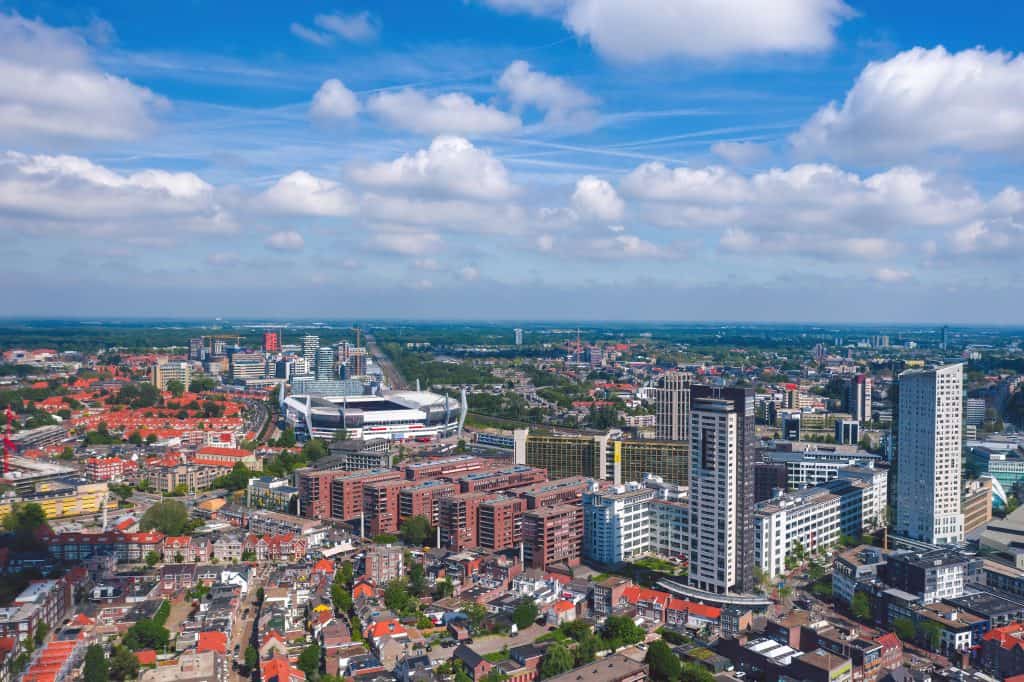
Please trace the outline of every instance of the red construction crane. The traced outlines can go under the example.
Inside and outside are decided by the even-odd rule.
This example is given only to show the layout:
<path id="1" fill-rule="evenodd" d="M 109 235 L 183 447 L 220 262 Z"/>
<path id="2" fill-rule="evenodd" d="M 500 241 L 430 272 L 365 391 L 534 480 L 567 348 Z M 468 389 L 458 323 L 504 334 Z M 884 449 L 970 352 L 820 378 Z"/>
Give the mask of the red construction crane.
<path id="1" fill-rule="evenodd" d="M 14 418 L 14 414 L 9 405 L 6 410 L 6 425 L 3 437 L 3 476 L 6 477 L 10 471 L 10 466 L 9 459 L 10 455 L 15 449 L 14 443 L 10 437 L 12 433 L 12 425 Z"/>

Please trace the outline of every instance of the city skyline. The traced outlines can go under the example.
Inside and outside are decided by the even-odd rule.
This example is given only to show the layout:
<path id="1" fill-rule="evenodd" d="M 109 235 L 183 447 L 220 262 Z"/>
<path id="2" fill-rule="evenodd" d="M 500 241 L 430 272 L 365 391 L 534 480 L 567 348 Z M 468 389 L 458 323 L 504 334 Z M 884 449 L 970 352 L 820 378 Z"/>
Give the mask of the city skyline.
<path id="1" fill-rule="evenodd" d="M 1024 18 L 1024 8 L 843 0 L 784 0 L 768 15 L 748 0 L 711 3 L 674 2 L 590 0 L 454 0 L 426 5 L 394 2 L 254 6 L 238 4 L 128 7 L 110 1 L 77 6 L 30 0 L 8 3 L 0 14 L 0 70 L 9 86 L 0 93 L 0 222 L 9 262 L 0 282 L 20 295 L 4 299 L 0 315 L 65 317 L 313 315 L 333 305 L 356 317 L 439 319 L 556 319 L 571 310 L 575 319 L 1024 323 L 1014 265 L 1024 246 L 1024 192 L 1019 170 L 1024 109 L 1014 96 L 1024 88 L 1024 61 L 1012 28 Z"/>

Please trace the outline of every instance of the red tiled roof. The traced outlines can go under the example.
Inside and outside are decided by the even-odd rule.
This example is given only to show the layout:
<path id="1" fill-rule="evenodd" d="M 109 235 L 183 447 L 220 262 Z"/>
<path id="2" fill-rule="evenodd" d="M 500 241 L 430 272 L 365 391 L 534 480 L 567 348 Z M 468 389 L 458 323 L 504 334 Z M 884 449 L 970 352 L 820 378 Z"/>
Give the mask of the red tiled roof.
<path id="1" fill-rule="evenodd" d="M 902 643 L 898 636 L 893 633 L 886 633 L 874 639 L 876 642 L 885 648 L 901 648 Z"/>
<path id="2" fill-rule="evenodd" d="M 983 635 L 982 639 L 985 641 L 997 641 L 1002 648 L 1010 650 L 1017 646 L 1024 648 L 1024 641 L 1020 638 L 1024 637 L 1024 624 L 1020 623 L 1011 623 L 1007 625 L 993 629 Z"/>
<path id="3" fill-rule="evenodd" d="M 406 634 L 406 630 L 402 624 L 396 619 L 386 619 L 369 625 L 366 629 L 365 636 L 370 639 L 375 639 L 386 636 L 394 636 Z"/>
<path id="4" fill-rule="evenodd" d="M 150 649 L 135 651 L 135 655 L 140 665 L 156 665 L 157 655 L 155 650 Z"/>
<path id="5" fill-rule="evenodd" d="M 225 654 L 227 649 L 227 636 L 225 632 L 217 631 L 204 631 L 199 634 L 197 646 L 197 652 L 214 651 L 221 654 Z"/>
<path id="6" fill-rule="evenodd" d="M 261 663 L 261 678 L 266 682 L 287 682 L 290 680 L 305 680 L 305 674 L 299 669 L 292 667 L 288 659 L 283 656 L 277 655 L 271 659 Z"/>
<path id="7" fill-rule="evenodd" d="M 558 600 L 554 605 L 554 609 L 556 613 L 563 613 L 572 611 L 576 608 L 572 602 L 565 600 Z"/>

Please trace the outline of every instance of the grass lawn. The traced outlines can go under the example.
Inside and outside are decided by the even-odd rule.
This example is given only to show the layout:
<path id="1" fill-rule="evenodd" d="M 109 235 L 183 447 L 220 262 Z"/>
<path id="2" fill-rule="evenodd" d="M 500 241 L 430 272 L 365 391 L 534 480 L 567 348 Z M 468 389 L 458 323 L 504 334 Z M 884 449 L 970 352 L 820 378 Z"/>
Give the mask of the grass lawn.
<path id="1" fill-rule="evenodd" d="M 653 571 L 675 575 L 678 571 L 680 567 L 666 560 L 655 557 L 644 557 L 633 562 L 634 565 L 643 568 Z"/>

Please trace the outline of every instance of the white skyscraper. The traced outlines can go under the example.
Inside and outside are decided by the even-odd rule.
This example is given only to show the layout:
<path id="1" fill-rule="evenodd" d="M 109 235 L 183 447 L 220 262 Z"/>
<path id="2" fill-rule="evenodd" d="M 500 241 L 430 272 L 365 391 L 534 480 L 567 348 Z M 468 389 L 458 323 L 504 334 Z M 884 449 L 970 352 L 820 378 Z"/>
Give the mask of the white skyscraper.
<path id="1" fill-rule="evenodd" d="M 523 345 L 523 329 L 517 327 L 514 331 L 514 342 L 517 347 Z"/>
<path id="2" fill-rule="evenodd" d="M 301 339 L 301 352 L 302 356 L 306 361 L 309 371 L 312 372 L 316 366 L 317 352 L 320 346 L 320 336 L 306 334 Z"/>
<path id="3" fill-rule="evenodd" d="M 737 582 L 738 547 L 739 543 L 737 517 L 741 500 L 738 485 L 738 468 L 741 449 L 739 416 L 731 401 L 711 398 L 701 398 L 694 401 L 691 412 L 690 435 L 691 448 L 689 472 L 690 494 L 690 530 L 689 585 L 715 594 L 730 592 Z"/>
<path id="4" fill-rule="evenodd" d="M 688 373 L 676 372 L 669 372 L 659 379 L 657 388 L 653 391 L 655 400 L 656 416 L 656 436 L 658 440 L 683 441 L 688 440 L 688 432 L 690 417 L 690 397 L 692 376 Z"/>
<path id="5" fill-rule="evenodd" d="M 899 375 L 898 394 L 896 476 L 895 503 L 896 507 L 895 532 L 900 535 L 936 544 L 958 543 L 964 540 L 964 518 L 961 504 L 963 365 L 955 364 L 931 370 L 908 370 Z"/>

